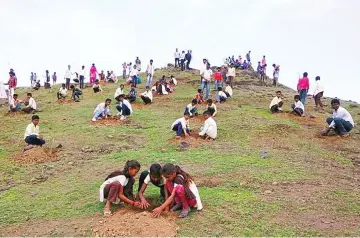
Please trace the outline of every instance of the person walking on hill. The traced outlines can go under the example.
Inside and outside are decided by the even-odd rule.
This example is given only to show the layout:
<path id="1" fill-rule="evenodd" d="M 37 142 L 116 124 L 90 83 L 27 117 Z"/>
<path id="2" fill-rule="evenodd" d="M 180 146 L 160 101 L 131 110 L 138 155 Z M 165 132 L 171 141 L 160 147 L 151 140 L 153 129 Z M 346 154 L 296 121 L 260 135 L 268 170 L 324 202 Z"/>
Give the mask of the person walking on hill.
<path id="1" fill-rule="evenodd" d="M 17 79 L 14 72 L 12 71 L 10 71 L 9 74 L 10 77 L 8 81 L 9 93 L 9 97 L 8 95 L 9 101 L 9 103 L 12 99 L 14 94 L 14 91 L 17 85 Z"/>
<path id="2" fill-rule="evenodd" d="M 251 56 L 250 58 L 251 51 L 250 51 L 246 54 L 246 58 L 249 64 L 251 63 Z"/>
<path id="3" fill-rule="evenodd" d="M 279 73 L 279 69 L 280 65 L 272 64 L 274 65 L 272 65 L 274 69 L 273 74 L 273 86 L 274 86 L 276 87 L 278 83 Z"/>
<path id="4" fill-rule="evenodd" d="M 207 69 L 207 65 L 208 63 L 206 59 L 203 59 L 203 63 L 200 69 L 200 86 L 202 84 L 203 76 L 202 77 L 203 72 Z"/>
<path id="5" fill-rule="evenodd" d="M 228 67 L 227 77 L 228 81 L 227 81 L 233 89 L 233 81 L 236 74 L 234 65 L 232 64 L 231 63 L 229 69 Z"/>
<path id="6" fill-rule="evenodd" d="M 140 57 L 136 57 L 135 64 L 136 64 L 136 68 L 138 71 L 139 74 L 141 70 L 141 62 L 139 58 Z"/>
<path id="7" fill-rule="evenodd" d="M 191 52 L 190 54 L 190 50 L 188 50 L 188 51 L 185 55 L 186 65 L 186 69 L 189 70 L 190 70 L 190 64 L 192 57 Z"/>
<path id="8" fill-rule="evenodd" d="M 264 69 L 264 73 L 266 76 L 266 65 L 267 67 L 266 58 L 264 54 L 262 61 L 261 60 L 261 64 Z"/>
<path id="9" fill-rule="evenodd" d="M 297 87 L 300 96 L 300 100 L 305 106 L 306 98 L 309 88 L 309 84 L 308 73 L 306 72 L 303 73 L 303 78 L 299 79 Z"/>
<path id="10" fill-rule="evenodd" d="M 96 74 L 98 74 L 97 68 L 96 68 L 94 63 L 93 63 L 90 69 L 90 84 L 94 84 L 96 79 Z"/>
<path id="11" fill-rule="evenodd" d="M 317 110 L 319 105 L 320 107 L 320 111 L 323 112 L 323 105 L 321 99 L 323 96 L 324 91 L 324 87 L 321 83 L 320 80 L 320 76 L 317 76 L 316 79 L 316 87 L 314 91 L 313 95 L 315 102 L 316 108 Z"/>
<path id="12" fill-rule="evenodd" d="M 178 48 L 176 48 L 176 50 L 174 54 L 175 62 L 175 68 L 177 68 L 179 66 L 180 52 L 179 53 Z"/>
<path id="13" fill-rule="evenodd" d="M 210 64 L 207 64 L 207 68 L 206 69 L 202 74 L 202 79 L 201 90 L 203 93 L 205 88 L 206 90 L 206 94 L 205 99 L 208 99 L 209 97 L 210 90 L 211 78 L 213 74 L 213 73 L 210 67 Z"/>
<path id="14" fill-rule="evenodd" d="M 185 51 L 182 51 L 181 55 L 180 53 L 180 61 L 181 71 L 184 71 L 185 67 L 185 63 L 184 65 L 185 61 Z"/>
<path id="15" fill-rule="evenodd" d="M 72 66 L 68 65 L 68 68 L 65 73 L 65 77 L 64 75 L 66 87 L 68 90 L 70 87 L 70 81 L 72 76 L 71 67 Z"/>
<path id="16" fill-rule="evenodd" d="M 151 59 L 149 64 L 148 64 L 146 72 L 147 76 L 147 81 L 145 86 L 147 87 L 151 87 L 152 86 L 152 82 L 154 74 L 154 70 L 155 70 L 153 63 L 153 60 Z"/>

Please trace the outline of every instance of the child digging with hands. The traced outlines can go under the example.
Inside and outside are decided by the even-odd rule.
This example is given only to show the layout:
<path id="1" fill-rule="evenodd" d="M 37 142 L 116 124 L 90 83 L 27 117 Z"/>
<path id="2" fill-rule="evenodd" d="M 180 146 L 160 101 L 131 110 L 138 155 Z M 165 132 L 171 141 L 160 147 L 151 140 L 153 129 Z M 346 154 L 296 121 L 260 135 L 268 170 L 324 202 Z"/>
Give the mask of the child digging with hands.
<path id="1" fill-rule="evenodd" d="M 107 176 L 104 183 L 100 186 L 99 195 L 100 202 L 106 200 L 106 204 L 104 210 L 104 215 L 107 216 L 113 215 L 112 214 L 110 209 L 111 203 L 115 203 L 124 202 L 140 209 L 140 202 L 136 201 L 133 195 L 133 185 L 135 181 L 134 176 L 138 173 L 140 169 L 140 165 L 138 161 L 134 160 L 129 160 L 131 161 L 127 161 L 122 171 L 116 171 Z"/>
<path id="2" fill-rule="evenodd" d="M 153 216 L 157 217 L 161 214 L 163 210 L 171 206 L 171 211 L 176 211 L 182 209 L 179 215 L 179 218 L 184 218 L 188 215 L 190 211 L 190 207 L 196 207 L 199 212 L 203 207 L 200 198 L 198 190 L 190 175 L 184 171 L 178 166 L 171 164 L 165 164 L 161 170 L 162 175 L 166 178 L 165 191 L 165 202 L 160 206 L 156 208 L 152 211 Z"/>

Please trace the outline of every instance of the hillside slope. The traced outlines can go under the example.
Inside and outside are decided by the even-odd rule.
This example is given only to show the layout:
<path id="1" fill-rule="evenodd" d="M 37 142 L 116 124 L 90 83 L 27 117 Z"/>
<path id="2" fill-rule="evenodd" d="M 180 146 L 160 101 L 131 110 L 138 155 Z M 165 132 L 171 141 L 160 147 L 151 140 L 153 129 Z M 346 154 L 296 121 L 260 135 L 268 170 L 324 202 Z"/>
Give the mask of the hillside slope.
<path id="1" fill-rule="evenodd" d="M 105 125 L 90 123 L 94 107 L 108 97 L 112 98 L 117 85 L 111 84 L 104 86 L 104 92 L 94 95 L 88 87 L 80 103 L 56 104 L 56 89 L 34 91 L 34 96 L 43 112 L 39 113 L 41 133 L 47 141 L 47 148 L 62 144 L 61 151 L 50 151 L 44 156 L 44 150 L 34 150 L 32 155 L 19 154 L 23 146 L 23 133 L 32 115 L 18 115 L 11 117 L 6 114 L 6 108 L 1 108 L 0 161 L 0 211 L 0 235 L 29 236 L 124 235 L 235 236 L 360 236 L 360 202 L 358 197 L 360 193 L 359 144 L 360 140 L 359 129 L 355 128 L 349 138 L 343 139 L 336 137 L 319 137 L 319 131 L 324 127 L 324 119 L 331 115 L 318 113 L 312 110 L 313 101 L 307 100 L 307 112 L 317 118 L 299 118 L 287 114 L 271 115 L 267 110 L 276 88 L 261 86 L 250 72 L 238 72 L 233 98 L 224 104 L 218 105 L 217 125 L 219 138 L 213 142 L 205 142 L 190 138 L 186 148 L 175 139 L 169 128 L 172 122 L 181 116 L 185 107 L 195 94 L 199 84 L 198 71 L 180 72 L 172 68 L 156 70 L 156 77 L 174 75 L 180 82 L 173 95 L 154 97 L 154 103 L 144 107 L 139 99 L 127 124 Z M 138 159 L 144 171 L 153 162 L 178 164 L 194 177 L 205 205 L 203 212 L 193 212 L 187 219 L 177 220 L 169 216 L 157 221 L 162 227 L 150 228 L 156 225 L 151 218 L 140 224 L 138 220 L 147 218 L 150 214 L 134 209 L 121 207 L 116 214 L 123 214 L 105 220 L 101 215 L 104 204 L 98 203 L 98 189 L 109 172 L 123 167 L 125 160 Z M 284 95 L 285 109 L 290 108 L 295 91 L 281 86 Z M 360 123 L 360 107 L 343 104 L 353 115 L 355 122 Z M 146 194 L 156 203 L 159 191 L 150 185 Z M 198 129 L 202 121 L 194 118 L 190 123 L 191 129 Z M 20 89 L 16 92 L 23 97 L 27 89 Z M 114 224 L 122 227 L 124 231 L 114 230 Z M 152 225 L 144 231 L 144 223 Z M 267 156 L 261 158 L 260 154 L 266 152 Z M 110 107 L 115 112 L 115 102 Z M 41 158 L 41 163 L 32 163 Z"/>

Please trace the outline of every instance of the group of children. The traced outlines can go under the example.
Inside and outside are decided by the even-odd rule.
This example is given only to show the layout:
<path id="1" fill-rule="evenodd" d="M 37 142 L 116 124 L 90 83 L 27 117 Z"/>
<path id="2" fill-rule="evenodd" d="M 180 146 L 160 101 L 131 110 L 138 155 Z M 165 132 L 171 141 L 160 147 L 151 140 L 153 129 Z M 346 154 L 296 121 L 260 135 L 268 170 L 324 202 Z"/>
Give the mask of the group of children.
<path id="1" fill-rule="evenodd" d="M 281 97 L 282 95 L 281 91 L 277 91 L 276 94 L 276 95 L 272 100 L 269 107 L 271 113 L 281 113 L 282 111 L 283 102 Z M 291 105 L 292 111 L 293 114 L 304 117 L 305 115 L 305 109 L 304 104 L 300 101 L 300 97 L 299 95 L 295 95 L 294 98 L 294 103 Z"/>
<path id="2" fill-rule="evenodd" d="M 21 111 L 27 113 L 35 113 L 37 110 L 38 112 L 37 105 L 34 98 L 32 97 L 32 93 L 27 93 L 27 99 L 25 100 L 21 100 L 18 98 L 18 94 L 13 94 L 13 96 L 9 103 L 9 112 L 19 112 Z M 25 107 L 21 108 L 21 103 L 24 103 Z"/>
<path id="3" fill-rule="evenodd" d="M 76 85 L 70 85 L 69 90 L 71 90 L 71 97 L 75 102 L 79 102 L 80 101 L 80 97 L 82 94 L 82 90 L 78 87 L 77 83 Z M 57 96 L 58 100 L 62 100 L 66 98 L 67 97 L 68 89 L 66 88 L 66 84 L 62 84 L 57 93 Z"/>
<path id="4" fill-rule="evenodd" d="M 120 116 L 120 120 L 126 120 L 128 116 L 130 116 L 133 112 L 133 110 L 131 104 L 126 98 L 125 94 L 121 94 L 117 96 L 116 95 L 116 99 L 119 103 L 119 104 L 116 108 L 118 112 L 117 112 L 116 116 Z M 103 102 L 98 104 L 94 111 L 92 121 L 96 121 L 100 119 L 106 119 L 111 116 L 110 113 L 110 106 L 112 99 L 108 98 Z"/>
<path id="5" fill-rule="evenodd" d="M 134 196 L 133 191 L 133 187 L 135 183 L 135 175 L 139 172 L 141 167 L 139 162 L 135 160 L 131 160 L 126 162 L 123 170 L 115 171 L 106 177 L 104 183 L 100 186 L 99 195 L 100 202 L 106 201 L 103 215 L 108 216 L 112 215 L 111 210 L 111 204 L 126 203 L 140 209 L 148 209 L 151 205 L 144 195 L 149 182 L 160 189 L 160 197 L 163 203 L 151 211 L 154 217 L 158 216 L 164 211 L 173 211 L 182 210 L 179 214 L 179 218 L 185 218 L 193 207 L 199 211 L 203 208 L 198 189 L 191 176 L 180 168 L 181 167 L 171 164 L 166 164 L 162 166 L 159 164 L 151 164 L 150 169 L 142 172 L 139 179 L 138 196 Z"/>

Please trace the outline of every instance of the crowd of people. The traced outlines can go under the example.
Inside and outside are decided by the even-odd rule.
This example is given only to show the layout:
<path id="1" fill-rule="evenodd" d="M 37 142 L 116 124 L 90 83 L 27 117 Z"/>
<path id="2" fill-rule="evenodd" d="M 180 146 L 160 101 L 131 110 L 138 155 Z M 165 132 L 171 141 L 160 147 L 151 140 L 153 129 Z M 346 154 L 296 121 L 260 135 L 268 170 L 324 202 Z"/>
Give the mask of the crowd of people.
<path id="1" fill-rule="evenodd" d="M 127 162 L 123 170 L 114 172 L 107 176 L 99 191 L 101 203 L 106 200 L 104 215 L 111 215 L 110 207 L 111 203 L 123 202 L 141 209 L 147 209 L 150 205 L 144 194 L 146 189 L 150 182 L 160 188 L 160 196 L 163 204 L 153 210 L 153 215 L 158 216 L 165 210 L 181 210 L 179 217 L 187 217 L 191 207 L 196 207 L 198 211 L 203 209 L 198 190 L 191 176 L 179 167 L 172 164 L 161 165 L 156 163 L 151 165 L 149 170 L 143 171 L 140 175 L 137 200 L 133 194 L 134 177 L 140 170 L 140 164 L 133 160 Z M 209 60 L 203 58 L 203 65 L 200 70 L 200 85 L 195 95 L 185 107 L 184 113 L 170 125 L 170 129 L 175 132 L 176 138 L 191 136 L 190 119 L 199 116 L 200 104 L 204 107 L 203 116 L 205 120 L 197 133 L 199 137 L 209 141 L 215 140 L 218 136 L 217 125 L 215 118 L 218 114 L 217 105 L 224 103 L 233 98 L 233 87 L 237 69 L 246 70 L 251 66 L 250 50 L 246 55 L 246 59 L 229 57 L 225 61 L 223 66 L 212 69 Z M 124 91 L 125 85 L 121 83 L 114 93 L 114 100 L 118 103 L 116 115 L 123 121 L 133 114 L 132 104 L 137 103 L 137 92 L 141 67 L 141 60 L 137 57 L 134 64 L 123 64 L 123 79 L 132 86 L 126 95 Z M 172 75 L 168 78 L 164 75 L 154 82 L 155 72 L 154 63 L 151 59 L 146 68 L 146 77 L 145 90 L 139 95 L 144 105 L 153 103 L 154 94 L 165 95 L 173 92 L 178 83 L 177 79 Z M 340 100 L 336 98 L 330 102 L 333 109 L 333 117 L 326 120 L 328 126 L 321 131 L 321 135 L 327 135 L 332 131 L 345 138 L 355 125 L 350 113 L 344 108 L 340 106 Z M 64 77 L 65 83 L 61 85 L 57 94 L 58 99 L 66 98 L 69 90 L 71 90 L 71 98 L 75 101 L 79 100 L 84 87 L 86 74 L 84 65 L 77 76 L 79 80 L 72 80 L 76 83 L 71 83 L 71 78 L 73 74 L 69 65 Z M 27 93 L 27 102 L 24 108 L 20 108 L 22 101 L 15 92 L 17 81 L 15 72 L 11 69 L 9 75 L 10 112 L 23 111 L 27 113 L 33 113 L 37 111 L 37 105 L 31 93 Z M 297 83 L 298 94 L 294 95 L 294 100 L 289 107 L 294 115 L 304 117 L 307 96 L 310 85 L 307 71 Z M 30 124 L 26 127 L 24 138 L 26 145 L 23 151 L 45 144 L 45 140 L 40 136 L 39 121 L 39 115 L 33 115 Z M 89 73 L 89 81 L 94 93 L 101 93 L 101 82 L 110 82 L 117 83 L 118 79 L 112 72 L 108 72 L 109 77 L 105 77 L 103 71 L 99 74 L 93 63 Z M 93 113 L 92 121 L 106 119 L 111 115 L 110 110 L 112 99 L 108 98 L 97 105 Z M 191 52 L 189 49 L 187 58 L 184 50 L 181 54 L 176 48 L 175 57 L 175 67 L 179 67 L 183 70 L 190 69 Z M 279 89 L 268 107 L 271 113 L 283 113 L 284 102 L 282 98 L 282 93 Z M 323 111 L 322 99 L 324 92 L 319 75 L 315 79 L 316 85 L 313 95 L 316 107 Z M 259 61 L 257 70 L 261 81 L 266 73 L 267 63 L 264 55 L 262 61 Z M 278 86 L 279 70 L 279 65 L 274 64 L 273 81 L 274 86 Z M 216 92 L 215 96 L 211 97 L 211 83 Z"/>

